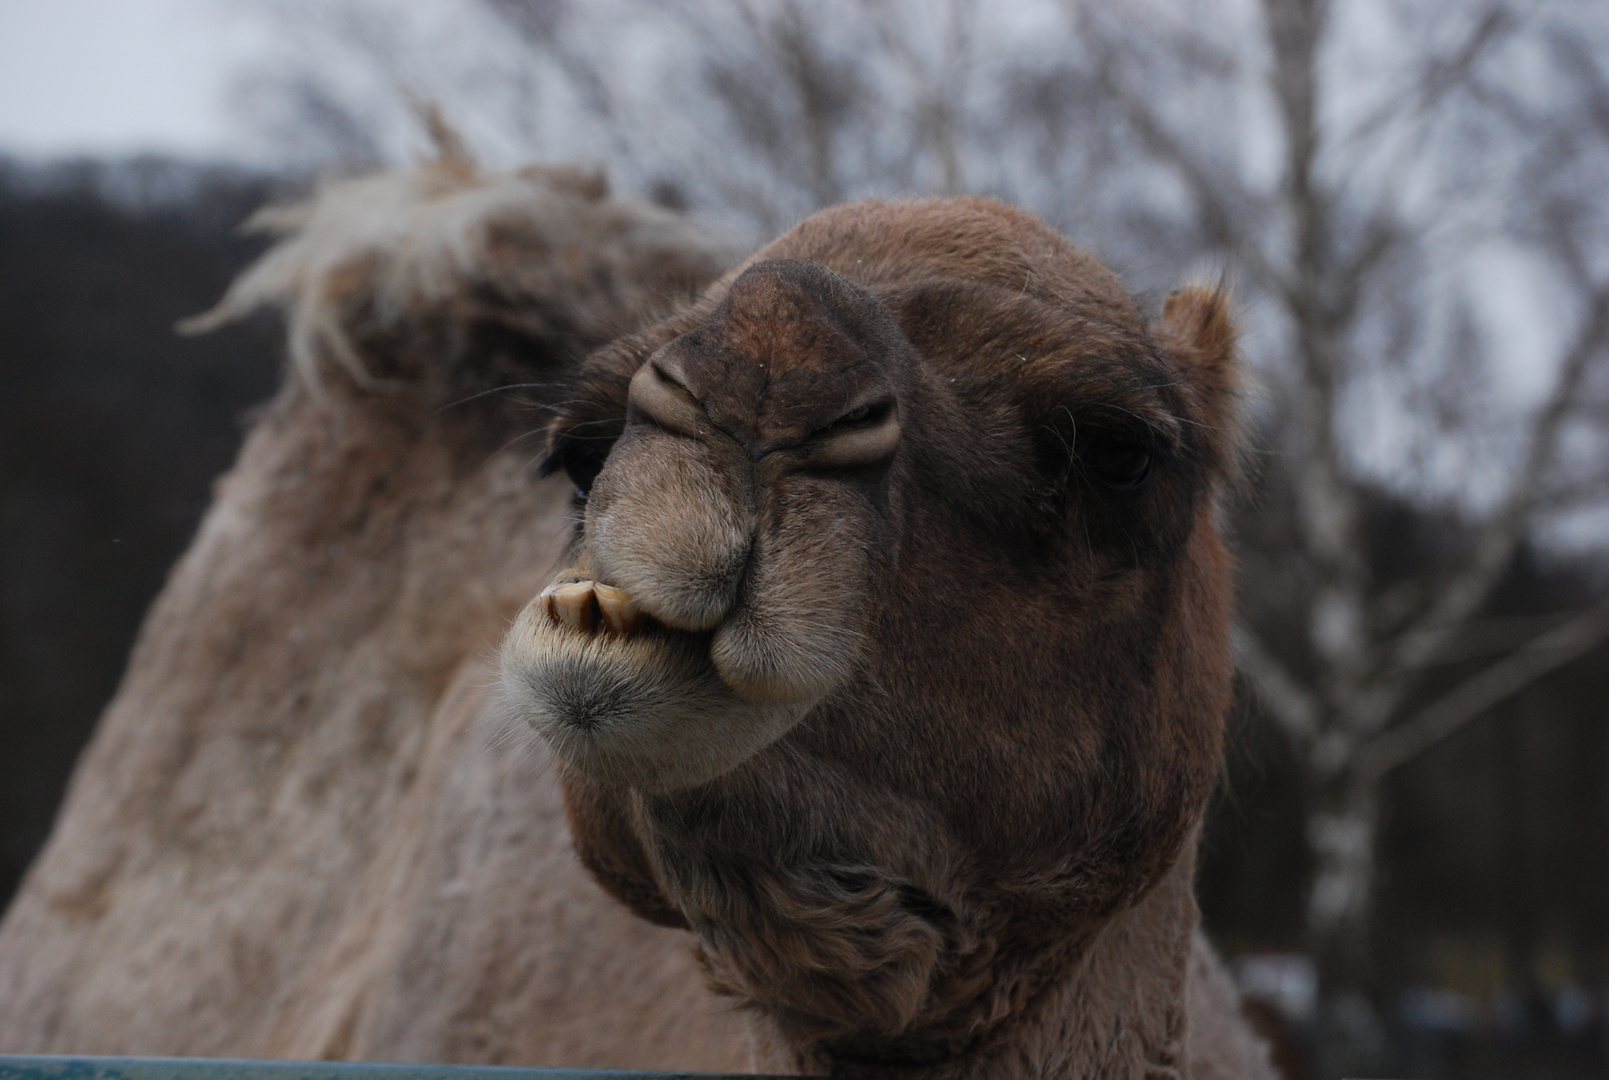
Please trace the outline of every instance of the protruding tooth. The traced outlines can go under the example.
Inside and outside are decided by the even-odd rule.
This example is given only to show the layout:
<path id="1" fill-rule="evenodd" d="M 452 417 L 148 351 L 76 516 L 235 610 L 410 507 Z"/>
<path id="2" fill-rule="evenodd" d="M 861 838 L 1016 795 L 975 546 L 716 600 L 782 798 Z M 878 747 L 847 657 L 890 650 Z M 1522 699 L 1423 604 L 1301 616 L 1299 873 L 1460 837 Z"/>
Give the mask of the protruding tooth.
<path id="1" fill-rule="evenodd" d="M 594 582 L 585 581 L 560 585 L 555 588 L 552 595 L 553 606 L 561 622 L 571 629 L 590 634 L 597 624 L 599 611 L 594 594 Z"/>
<path id="2" fill-rule="evenodd" d="M 553 597 L 558 587 L 557 585 L 549 585 L 536 597 L 536 603 L 542 614 L 546 616 L 549 621 L 555 623 L 559 622 L 559 617 L 554 605 Z"/>
<path id="3" fill-rule="evenodd" d="M 617 635 L 633 634 L 641 627 L 643 618 L 640 608 L 630 596 L 620 589 L 600 583 L 594 583 L 593 589 L 603 622 L 608 631 Z"/>

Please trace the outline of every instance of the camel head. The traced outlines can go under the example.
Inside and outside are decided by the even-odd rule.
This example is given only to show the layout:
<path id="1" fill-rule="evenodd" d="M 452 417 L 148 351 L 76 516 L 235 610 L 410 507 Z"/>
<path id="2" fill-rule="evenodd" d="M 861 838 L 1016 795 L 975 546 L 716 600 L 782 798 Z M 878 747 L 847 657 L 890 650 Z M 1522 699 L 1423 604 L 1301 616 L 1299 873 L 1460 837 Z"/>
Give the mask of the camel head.
<path id="1" fill-rule="evenodd" d="M 1180 290 L 1150 327 L 1112 274 L 1030 215 L 982 199 L 855 203 L 813 216 L 725 277 L 688 311 L 593 354 L 550 432 L 549 467 L 566 470 L 578 488 L 578 526 L 569 567 L 523 611 L 502 647 L 503 687 L 514 711 L 547 739 L 559 757 L 578 854 L 609 891 L 650 919 L 692 929 L 712 983 L 773 1018 L 798 1052 L 852 1062 L 937 1060 L 994 1037 L 1119 913 L 1175 866 L 1194 835 L 1218 765 L 1231 673 L 1227 642 L 1229 563 L 1216 529 L 1216 499 L 1235 460 L 1233 335 L 1222 298 L 1206 288 Z"/>

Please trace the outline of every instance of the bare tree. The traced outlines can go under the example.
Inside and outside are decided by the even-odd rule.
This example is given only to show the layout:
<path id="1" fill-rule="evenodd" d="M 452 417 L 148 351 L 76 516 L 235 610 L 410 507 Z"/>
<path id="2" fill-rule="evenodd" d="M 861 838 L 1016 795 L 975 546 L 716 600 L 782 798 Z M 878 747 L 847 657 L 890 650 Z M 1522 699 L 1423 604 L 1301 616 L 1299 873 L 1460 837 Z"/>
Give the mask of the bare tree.
<path id="1" fill-rule="evenodd" d="M 1253 48 L 1217 49 L 1197 36 L 1170 39 L 1093 3 L 1070 8 L 1093 60 L 1091 77 L 1144 155 L 1169 170 L 1189 196 L 1185 219 L 1203 249 L 1216 252 L 1252 290 L 1278 348 L 1263 357 L 1273 425 L 1264 468 L 1294 499 L 1289 546 L 1245 552 L 1252 610 L 1237 636 L 1240 661 L 1302 761 L 1311 803 L 1306 835 L 1315 861 L 1307 914 L 1314 946 L 1337 980 L 1356 979 L 1372 892 L 1383 779 L 1503 699 L 1609 638 L 1609 609 L 1570 613 L 1458 685 L 1425 700 L 1434 671 L 1478 626 L 1478 616 L 1524 541 L 1561 509 L 1603 503 L 1604 477 L 1569 457 L 1571 440 L 1597 447 L 1587 389 L 1603 372 L 1609 337 L 1609 268 L 1591 258 L 1607 207 L 1583 176 L 1586 161 L 1603 168 L 1608 135 L 1603 59 L 1549 10 L 1493 2 L 1438 20 L 1421 4 L 1379 5 L 1412 46 L 1373 101 L 1335 76 L 1339 6 L 1323 0 L 1261 0 Z M 1425 422 L 1419 440 L 1462 441 L 1473 456 L 1483 435 L 1507 437 L 1491 477 L 1451 486 L 1473 538 L 1454 562 L 1396 582 L 1377 581 L 1366 550 L 1364 522 L 1369 494 L 1385 483 L 1421 495 L 1438 487 L 1433 456 L 1417 445 L 1386 475 L 1366 463 L 1359 401 L 1385 385 Z M 1469 294 L 1449 289 L 1446 269 L 1498 240 L 1544 264 L 1573 328 L 1554 358 L 1556 373 L 1542 400 L 1518 416 L 1481 395 L 1494 347 L 1472 324 Z M 1273 184 L 1261 185 L 1225 156 L 1222 132 L 1181 128 L 1156 86 L 1244 85 L 1260 66 L 1261 98 L 1283 156 Z M 1579 98 L 1560 85 L 1516 87 L 1509 66 L 1528 59 L 1568 67 Z"/>
<path id="2" fill-rule="evenodd" d="M 751 219 L 766 236 L 815 209 L 870 191 L 961 191 L 967 187 L 962 127 L 972 118 L 963 107 L 973 66 L 975 0 L 953 0 L 919 7 L 893 0 L 811 3 L 800 0 L 682 0 L 666 5 L 625 5 L 631 20 L 659 27 L 664 39 L 679 43 L 674 75 L 642 94 L 642 81 L 618 70 L 618 57 L 579 44 L 596 40 L 597 23 L 579 8 L 566 10 L 552 0 L 484 0 L 487 7 L 573 84 L 582 107 L 621 138 L 615 152 L 679 190 L 699 193 L 703 202 Z M 667 124 L 662 111 L 668 93 L 686 115 L 672 125 L 682 136 L 668 155 L 642 135 Z M 925 34 L 911 34 L 919 10 L 931 25 Z"/>
<path id="3" fill-rule="evenodd" d="M 668 201 L 717 210 L 760 240 L 823 205 L 870 193 L 962 192 L 989 182 L 977 168 L 976 128 L 990 126 L 977 0 L 669 0 L 598 0 L 584 5 L 558 0 L 475 0 L 444 16 L 427 3 L 405 13 L 369 0 L 299 1 L 260 8 L 287 44 L 284 55 L 246 84 L 239 96 L 251 118 L 303 158 L 323 153 L 336 166 L 366 165 L 377 156 L 401 158 L 421 148 L 404 104 L 410 99 L 435 101 L 485 158 L 590 157 L 605 160 L 616 178 Z M 995 48 L 992 66 L 1003 69 L 1009 50 Z M 432 41 L 446 23 L 454 43 Z M 367 142 L 350 137 L 367 123 Z"/>

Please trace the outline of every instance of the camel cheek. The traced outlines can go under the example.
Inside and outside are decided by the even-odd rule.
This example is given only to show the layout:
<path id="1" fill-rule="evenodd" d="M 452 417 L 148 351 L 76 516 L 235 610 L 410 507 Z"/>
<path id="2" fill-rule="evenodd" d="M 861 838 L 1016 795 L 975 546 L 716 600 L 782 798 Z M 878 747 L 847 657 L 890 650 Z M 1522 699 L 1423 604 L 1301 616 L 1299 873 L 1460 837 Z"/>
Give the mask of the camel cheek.
<path id="1" fill-rule="evenodd" d="M 872 588 L 868 540 L 878 526 L 864 501 L 811 481 L 797 478 L 785 484 L 766 510 L 735 609 L 712 638 L 711 657 L 723 680 L 742 696 L 761 701 L 817 702 L 842 683 L 859 667 L 866 647 L 865 626 Z"/>

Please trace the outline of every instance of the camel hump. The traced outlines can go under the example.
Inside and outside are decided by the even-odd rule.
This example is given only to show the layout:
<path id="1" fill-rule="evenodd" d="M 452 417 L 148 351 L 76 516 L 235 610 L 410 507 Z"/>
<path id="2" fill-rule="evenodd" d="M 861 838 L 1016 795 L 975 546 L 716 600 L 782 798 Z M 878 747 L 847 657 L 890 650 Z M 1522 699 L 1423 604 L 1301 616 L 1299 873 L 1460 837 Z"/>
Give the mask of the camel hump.
<path id="1" fill-rule="evenodd" d="M 643 923 L 609 900 L 573 857 L 556 771 L 543 750 L 506 731 L 487 660 L 507 625 L 558 564 L 573 524 L 569 485 L 532 476 L 529 448 L 508 433 L 540 425 L 583 351 L 720 271 L 720 249 L 679 216 L 613 199 L 577 171 L 483 174 L 459 154 L 419 169 L 331 183 L 300 204 L 262 212 L 252 225 L 278 239 L 211 312 L 186 324 L 198 332 L 266 307 L 285 314 L 292 362 L 279 395 L 261 410 L 194 539 L 147 616 L 125 675 L 76 771 L 52 836 L 0 925 L 0 1051 L 19 1052 L 357 1058 L 738 1070 L 750 1059 L 744 1022 L 702 986 L 684 933 Z"/>

